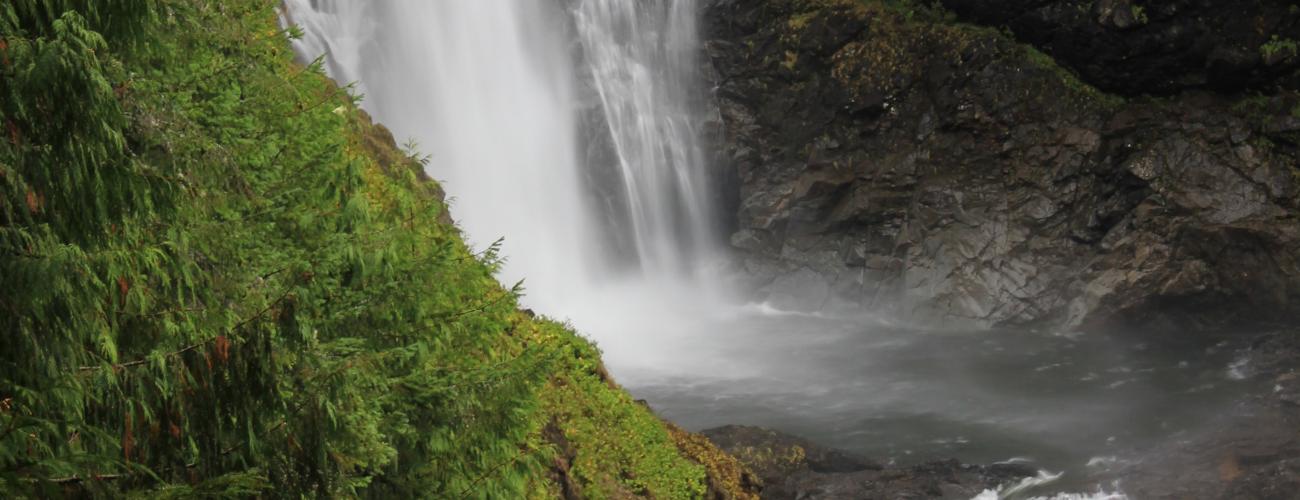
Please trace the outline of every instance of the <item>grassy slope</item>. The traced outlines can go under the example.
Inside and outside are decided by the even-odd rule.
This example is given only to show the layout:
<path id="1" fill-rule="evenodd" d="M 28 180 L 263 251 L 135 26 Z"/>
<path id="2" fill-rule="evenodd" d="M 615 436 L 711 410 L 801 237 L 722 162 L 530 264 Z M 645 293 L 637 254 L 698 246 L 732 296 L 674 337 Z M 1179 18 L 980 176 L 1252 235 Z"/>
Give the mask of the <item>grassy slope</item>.
<path id="1" fill-rule="evenodd" d="M 346 496 L 660 498 L 750 498 L 742 468 L 707 442 L 664 423 L 608 379 L 594 346 L 560 324 L 518 312 L 514 294 L 493 281 L 494 254 L 472 254 L 448 219 L 438 185 L 422 176 L 420 163 L 403 152 L 317 69 L 296 65 L 276 21 L 274 0 L 163 0 L 157 18 L 134 43 L 109 38 L 105 47 L 81 54 L 106 61 L 104 97 L 116 101 L 123 144 L 112 160 L 126 178 L 158 176 L 163 200 L 119 215 L 88 239 L 53 231 L 28 243 L 31 260 L 5 259 L 3 285 L 13 290 L 50 288 L 51 298 L 7 305 L 18 312 L 6 326 L 6 342 L 38 338 L 4 354 L 0 380 L 22 389 L 1 394 L 10 431 L 0 436 L 0 490 L 16 496 L 135 491 L 143 495 L 248 494 Z M 18 182 L 57 164 L 35 156 L 41 148 L 38 119 L 8 113 L 10 139 L 0 158 L 8 209 L 27 211 L 5 219 L 6 238 L 78 217 L 79 205 L 41 202 L 53 187 Z M 69 339 L 65 351 L 50 353 L 40 344 L 72 327 L 98 336 Z M 57 248 L 75 248 L 74 262 L 55 262 L 40 253 Z M 16 50 L 13 33 L 4 35 L 0 50 Z M 54 309 L 74 321 L 46 321 Z M 41 376 L 29 361 L 38 350 Z M 79 102 L 61 102 L 74 114 Z"/>

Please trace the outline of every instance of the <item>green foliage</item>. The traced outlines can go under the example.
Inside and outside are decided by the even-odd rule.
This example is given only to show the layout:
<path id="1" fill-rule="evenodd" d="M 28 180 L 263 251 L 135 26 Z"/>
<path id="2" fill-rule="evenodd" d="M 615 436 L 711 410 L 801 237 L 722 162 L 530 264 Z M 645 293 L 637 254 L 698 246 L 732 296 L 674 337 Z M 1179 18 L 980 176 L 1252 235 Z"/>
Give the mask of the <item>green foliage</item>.
<path id="1" fill-rule="evenodd" d="M 1234 111 L 1243 112 L 1261 112 L 1266 111 L 1270 103 L 1270 97 L 1259 93 L 1254 93 L 1239 99 L 1233 106 Z"/>
<path id="2" fill-rule="evenodd" d="M 1144 25 L 1149 23 L 1149 18 L 1146 13 L 1144 7 L 1135 4 L 1130 6 L 1130 13 L 1135 22 L 1139 25 Z"/>
<path id="3" fill-rule="evenodd" d="M 502 498 L 521 494 L 539 474 L 541 451 L 534 416 L 553 358 L 549 344 L 525 345 L 511 334 L 518 325 L 514 290 L 502 290 L 495 280 L 496 250 L 472 255 L 446 220 L 437 185 L 420 179 L 418 162 L 403 158 L 402 165 L 382 165 L 363 142 L 372 126 L 354 111 L 350 96 L 329 83 L 318 68 L 293 65 L 271 1 L 48 1 L 0 4 L 0 125 L 0 315 L 5 349 L 0 350 L 0 490 L 23 496 L 134 491 L 141 496 L 338 495 Z"/>
<path id="4" fill-rule="evenodd" d="M 1269 41 L 1261 45 L 1259 49 L 1261 54 L 1268 60 L 1272 60 L 1278 55 L 1294 57 L 1300 52 L 1300 44 L 1295 40 L 1287 38 L 1281 38 L 1274 34 Z"/>
<path id="5" fill-rule="evenodd" d="M 504 290 L 493 277 L 499 263 L 496 246 L 472 254 L 447 216 L 440 188 L 421 171 L 430 158 L 403 151 L 314 65 L 294 64 L 285 39 L 298 31 L 279 29 L 273 0 L 19 0 L 0 4 L 0 412 L 0 489 L 10 497 L 117 496 L 149 498 L 236 497 L 517 498 L 556 491 L 545 470 L 558 453 L 541 431 L 551 421 L 572 429 L 583 480 L 665 498 L 702 497 L 704 468 L 682 457 L 663 424 L 618 388 L 597 380 L 598 353 L 562 326 L 539 322 L 517 311 L 518 287 Z"/>
<path id="6" fill-rule="evenodd" d="M 1274 95 L 1269 95 L 1258 93 L 1248 94 L 1238 98 L 1232 105 L 1232 111 L 1239 116 L 1259 126 L 1264 126 L 1270 121 L 1280 119 L 1287 116 L 1294 117 L 1300 117 L 1300 96 L 1293 93 L 1282 92 Z"/>
<path id="7" fill-rule="evenodd" d="M 52 35 L 56 22 L 69 12 L 74 12 L 88 22 L 88 28 L 106 37 L 115 38 L 127 38 L 142 35 L 152 23 L 157 21 L 161 0 L 9 0 L 0 13 L 4 17 L 5 31 L 9 33 L 23 33 L 28 36 L 43 37 Z"/>
<path id="8" fill-rule="evenodd" d="M 564 367 L 542 396 L 542 403 L 547 420 L 562 430 L 564 439 L 572 448 L 570 471 L 584 497 L 595 499 L 635 496 L 678 499 L 703 498 L 706 491 L 705 469 L 697 463 L 683 456 L 669 430 L 649 409 L 637 403 L 610 381 L 601 364 L 598 350 L 554 324 L 545 324 L 543 329 L 548 335 L 565 340 Z"/>

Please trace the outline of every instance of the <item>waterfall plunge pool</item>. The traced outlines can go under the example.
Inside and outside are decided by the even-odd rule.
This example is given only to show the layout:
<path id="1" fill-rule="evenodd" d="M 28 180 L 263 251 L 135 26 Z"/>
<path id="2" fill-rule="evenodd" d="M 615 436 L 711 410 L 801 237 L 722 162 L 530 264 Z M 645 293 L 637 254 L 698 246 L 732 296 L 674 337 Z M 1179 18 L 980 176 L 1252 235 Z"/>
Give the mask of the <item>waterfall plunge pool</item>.
<path id="1" fill-rule="evenodd" d="M 615 377 L 637 398 L 645 399 L 660 415 L 693 431 L 731 424 L 760 426 L 792 434 L 885 463 L 907 465 L 953 457 L 970 464 L 1021 461 L 1062 476 L 1032 494 L 1095 490 L 1099 482 L 1152 448 L 1196 434 L 1210 426 L 1242 395 L 1259 388 L 1247 376 L 1239 344 L 1188 338 L 1152 339 L 1138 335 L 1096 334 L 1069 336 L 1023 331 L 936 332 L 898 326 L 869 317 L 836 317 L 783 313 L 751 306 L 680 321 L 657 320 L 618 335 L 644 339 L 634 343 L 596 338 Z"/>

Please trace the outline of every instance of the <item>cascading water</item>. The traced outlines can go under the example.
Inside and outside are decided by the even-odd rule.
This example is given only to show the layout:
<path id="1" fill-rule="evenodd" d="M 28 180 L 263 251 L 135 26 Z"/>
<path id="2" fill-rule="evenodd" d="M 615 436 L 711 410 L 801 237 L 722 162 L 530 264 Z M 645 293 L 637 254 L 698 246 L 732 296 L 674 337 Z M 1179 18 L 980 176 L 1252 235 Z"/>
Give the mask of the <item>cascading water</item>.
<path id="1" fill-rule="evenodd" d="M 599 343 L 616 377 L 668 417 L 691 428 L 741 422 L 788 430 L 868 455 L 906 462 L 918 455 L 988 462 L 1034 454 L 1042 466 L 1069 471 L 986 492 L 980 498 L 997 498 L 1050 488 L 1087 488 L 1099 457 L 1112 457 L 1199 424 L 1195 410 L 1239 389 L 1222 379 L 1215 356 L 1089 337 L 1078 339 L 1006 333 L 947 336 L 904 330 L 864 318 L 840 318 L 728 306 L 706 292 L 721 230 L 711 199 L 717 192 L 698 138 L 704 99 L 696 83 L 696 0 L 285 0 L 287 20 L 305 28 L 296 47 L 306 59 L 324 55 L 328 73 L 365 95 L 363 106 L 401 138 L 414 138 L 431 158 L 429 170 L 453 198 L 452 211 L 477 247 L 505 237 L 503 282 L 528 278 L 527 304 L 546 314 L 567 318 Z M 1103 491 L 1096 498 L 1121 498 Z"/>
<path id="2" fill-rule="evenodd" d="M 686 325 L 646 324 L 629 318 L 658 317 L 682 320 L 706 314 L 713 299 L 723 296 L 702 271 L 719 267 L 719 225 L 711 201 L 716 194 L 698 137 L 703 97 L 696 82 L 696 0 L 466 0 L 361 2 L 346 0 L 286 0 L 286 19 L 303 27 L 305 34 L 295 47 L 304 58 L 324 56 L 327 73 L 364 95 L 362 106 L 401 138 L 414 138 L 430 157 L 429 172 L 453 198 L 453 214 L 478 247 L 503 237 L 506 262 L 500 279 L 507 284 L 526 278 L 526 304 L 544 313 L 568 319 L 603 345 L 608 363 L 627 374 L 632 365 L 654 365 L 673 354 L 663 351 L 667 335 L 686 335 Z"/>
<path id="3" fill-rule="evenodd" d="M 572 6 L 590 86 L 599 99 L 601 119 L 607 127 L 620 186 L 626 223 L 636 260 L 646 272 L 658 275 L 697 270 L 692 267 L 712 260 L 717 230 L 710 200 L 711 189 L 697 130 L 699 94 L 695 93 L 698 43 L 695 20 L 697 7 L 695 0 L 582 0 Z"/>
<path id="4" fill-rule="evenodd" d="M 509 259 L 502 281 L 527 278 L 532 306 L 581 295 L 627 262 L 642 276 L 691 276 L 698 264 L 714 261 L 717 235 L 708 171 L 697 139 L 694 83 L 697 43 L 694 0 L 438 1 L 359 2 L 340 0 L 288 0 L 288 16 L 306 29 L 296 48 L 306 57 L 325 56 L 327 72 L 341 82 L 354 82 L 365 97 L 362 105 L 401 137 L 414 137 L 432 158 L 430 171 L 455 199 L 455 214 L 478 245 L 504 236 Z M 606 152 L 584 157 L 577 152 L 583 145 Z M 548 309 L 550 313 L 572 315 L 575 311 Z"/>
<path id="5" fill-rule="evenodd" d="M 307 32 L 296 48 L 307 57 L 325 56 L 327 72 L 342 83 L 354 83 L 364 98 L 362 105 L 400 138 L 415 138 L 422 153 L 431 155 L 429 174 L 442 181 L 453 200 L 454 215 L 479 248 L 504 236 L 508 260 L 501 279 L 508 283 L 527 278 L 534 306 L 538 298 L 561 300 L 575 284 L 589 280 L 592 244 L 591 217 L 586 211 L 577 156 L 573 82 L 560 10 L 544 1 L 413 1 L 289 0 L 288 17 Z"/>

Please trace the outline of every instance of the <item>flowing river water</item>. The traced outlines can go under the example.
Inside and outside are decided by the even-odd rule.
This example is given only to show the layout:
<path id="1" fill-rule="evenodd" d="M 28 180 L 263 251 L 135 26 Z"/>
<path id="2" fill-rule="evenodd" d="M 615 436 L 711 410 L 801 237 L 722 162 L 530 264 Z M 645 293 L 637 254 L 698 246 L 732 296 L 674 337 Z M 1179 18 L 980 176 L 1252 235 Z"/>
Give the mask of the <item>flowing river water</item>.
<path id="1" fill-rule="evenodd" d="M 903 464 L 950 457 L 977 464 L 1020 459 L 1063 476 L 1024 495 L 1096 490 L 1095 476 L 1147 448 L 1207 425 L 1209 415 L 1245 388 L 1236 346 L 1175 339 L 1137 341 L 1138 336 L 1069 336 L 1043 332 L 931 332 L 868 315 L 837 317 L 779 311 L 735 299 L 725 285 L 725 218 L 718 209 L 724 186 L 701 138 L 708 97 L 697 73 L 699 52 L 696 0 L 285 0 L 285 19 L 305 29 L 295 48 L 306 59 L 322 58 L 328 74 L 365 96 L 362 105 L 402 141 L 411 138 L 430 159 L 428 170 L 450 194 L 452 211 L 473 245 L 482 248 L 504 237 L 502 282 L 526 281 L 525 305 L 543 314 L 568 320 L 599 344 L 616 379 L 666 417 L 694 431 L 723 424 L 753 424 L 778 429 L 879 460 Z"/>

